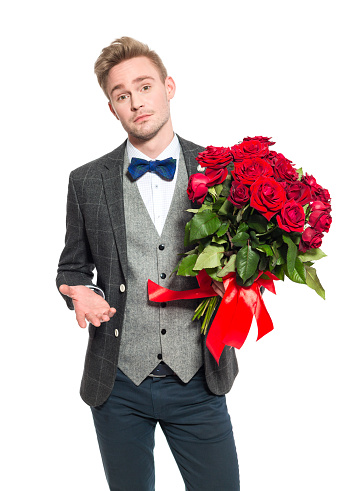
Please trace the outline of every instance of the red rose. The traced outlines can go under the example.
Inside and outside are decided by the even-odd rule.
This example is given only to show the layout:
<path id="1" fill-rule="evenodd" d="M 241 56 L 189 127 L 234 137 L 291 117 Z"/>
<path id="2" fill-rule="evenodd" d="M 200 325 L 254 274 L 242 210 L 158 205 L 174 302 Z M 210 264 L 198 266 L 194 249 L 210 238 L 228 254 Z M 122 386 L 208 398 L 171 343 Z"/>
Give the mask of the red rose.
<path id="1" fill-rule="evenodd" d="M 304 228 L 305 220 L 305 214 L 303 209 L 301 205 L 293 200 L 288 200 L 284 205 L 281 211 L 280 215 L 277 216 L 278 227 L 288 232 L 303 232 Z"/>
<path id="2" fill-rule="evenodd" d="M 330 227 L 332 220 L 332 218 L 328 211 L 318 210 L 316 210 L 311 213 L 308 224 L 315 229 L 317 231 L 321 233 L 325 232 L 329 232 Z"/>
<path id="3" fill-rule="evenodd" d="M 309 186 L 311 190 L 312 199 L 315 200 L 321 201 L 325 203 L 329 203 L 331 198 L 328 190 L 324 188 L 317 183 L 315 178 L 311 175 L 309 175 L 306 173 L 307 174 L 301 178 L 302 182 Z"/>
<path id="4" fill-rule="evenodd" d="M 329 203 L 325 203 L 321 201 L 315 201 L 311 203 L 311 211 L 323 211 L 330 212 L 331 210 L 331 206 Z"/>
<path id="5" fill-rule="evenodd" d="M 208 181 L 207 186 L 208 187 L 214 186 L 223 182 L 226 178 L 228 174 L 228 172 L 227 168 L 223 168 L 207 167 L 205 174 L 209 179 L 209 183 Z"/>
<path id="6" fill-rule="evenodd" d="M 275 152 L 276 151 L 270 151 L 268 155 L 265 158 L 273 167 L 279 163 L 284 162 L 292 163 L 292 161 L 291 161 L 284 156 L 283 154 Z"/>
<path id="7" fill-rule="evenodd" d="M 246 158 L 241 162 L 235 163 L 234 167 L 234 171 L 231 172 L 235 180 L 239 181 L 243 184 L 251 185 L 261 176 L 266 176 L 268 177 L 273 175 L 273 171 L 271 166 L 264 160 L 260 158 L 254 157 L 252 158 Z"/>
<path id="8" fill-rule="evenodd" d="M 241 183 L 233 182 L 231 187 L 230 194 L 227 199 L 234 204 L 237 208 L 241 208 L 248 203 L 248 202 L 250 198 L 249 190 L 245 185 Z"/>
<path id="9" fill-rule="evenodd" d="M 257 210 L 269 221 L 273 215 L 275 215 L 283 206 L 286 200 L 286 195 L 283 188 L 275 179 L 268 177 L 261 177 L 253 184 L 252 184 L 250 189 L 251 193 L 251 198 L 250 202 L 251 206 Z"/>
<path id="10" fill-rule="evenodd" d="M 246 141 L 257 140 L 263 143 L 265 143 L 269 146 L 276 144 L 275 143 L 275 142 L 268 141 L 273 137 L 268 137 L 256 136 L 254 137 L 247 137 L 242 140 Z"/>
<path id="11" fill-rule="evenodd" d="M 231 153 L 229 148 L 221 147 L 208 146 L 203 152 L 199 153 L 196 159 L 202 167 L 219 167 L 223 168 L 230 164 L 233 160 Z"/>
<path id="12" fill-rule="evenodd" d="M 330 195 L 328 190 L 320 186 L 318 190 L 314 193 L 313 198 L 320 201 L 324 203 L 329 203 L 331 199 Z"/>
<path id="13" fill-rule="evenodd" d="M 266 142 L 262 142 L 258 140 L 253 139 L 245 142 L 245 139 L 241 144 L 235 145 L 230 149 L 235 160 L 241 161 L 245 158 L 260 157 L 264 157 L 268 155 L 269 151 L 268 145 Z"/>
<path id="14" fill-rule="evenodd" d="M 312 196 L 313 199 L 314 197 L 315 193 L 322 187 L 317 183 L 315 178 L 311 175 L 308 175 L 306 172 L 306 175 L 302 176 L 302 177 L 301 181 L 310 187 Z"/>
<path id="15" fill-rule="evenodd" d="M 309 227 L 307 228 L 306 228 L 302 235 L 302 237 L 299 246 L 299 250 L 303 253 L 310 249 L 316 248 L 320 247 L 322 242 L 323 234 L 310 227 Z"/>
<path id="16" fill-rule="evenodd" d="M 312 197 L 311 196 L 311 192 L 309 187 L 301 182 L 302 181 L 297 181 L 290 184 L 289 185 L 286 191 L 287 199 L 293 199 L 297 202 L 298 202 L 303 206 L 311 201 Z"/>
<path id="17" fill-rule="evenodd" d="M 279 158 L 275 164 L 274 169 L 274 175 L 277 181 L 297 181 L 297 180 L 299 176 L 297 172 L 288 160 L 286 159 Z"/>
<path id="18" fill-rule="evenodd" d="M 190 176 L 188 184 L 187 192 L 190 200 L 194 202 L 196 201 L 202 204 L 208 192 L 207 182 L 209 182 L 209 178 L 201 173 L 197 173 Z"/>

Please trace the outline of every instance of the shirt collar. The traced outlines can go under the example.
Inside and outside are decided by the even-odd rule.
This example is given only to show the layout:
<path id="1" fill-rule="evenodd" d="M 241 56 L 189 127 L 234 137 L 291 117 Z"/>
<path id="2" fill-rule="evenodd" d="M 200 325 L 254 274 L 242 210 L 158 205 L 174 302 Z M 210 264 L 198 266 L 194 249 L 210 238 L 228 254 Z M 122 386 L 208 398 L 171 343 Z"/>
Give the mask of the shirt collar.
<path id="1" fill-rule="evenodd" d="M 162 160 L 168 158 L 173 158 L 179 161 L 180 148 L 180 144 L 178 138 L 175 133 L 174 136 L 170 144 L 153 160 Z M 127 155 L 130 162 L 133 157 L 137 158 L 141 158 L 147 160 L 152 160 L 144 154 L 139 150 L 132 145 L 128 138 L 127 143 Z"/>

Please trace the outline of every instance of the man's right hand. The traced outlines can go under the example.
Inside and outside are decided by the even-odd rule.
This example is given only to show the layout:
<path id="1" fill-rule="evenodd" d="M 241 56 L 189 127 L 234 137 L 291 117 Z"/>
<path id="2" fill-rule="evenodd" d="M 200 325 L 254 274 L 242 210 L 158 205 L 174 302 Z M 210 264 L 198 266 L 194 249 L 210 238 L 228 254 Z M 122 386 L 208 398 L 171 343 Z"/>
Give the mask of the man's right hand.
<path id="1" fill-rule="evenodd" d="M 116 308 L 111 308 L 109 304 L 99 295 L 89 288 L 81 285 L 75 286 L 69 286 L 64 284 L 59 287 L 59 291 L 72 299 L 75 310 L 77 322 L 81 328 L 86 328 L 86 320 L 96 327 L 100 326 L 102 322 L 106 322 L 110 320 L 116 312 Z"/>

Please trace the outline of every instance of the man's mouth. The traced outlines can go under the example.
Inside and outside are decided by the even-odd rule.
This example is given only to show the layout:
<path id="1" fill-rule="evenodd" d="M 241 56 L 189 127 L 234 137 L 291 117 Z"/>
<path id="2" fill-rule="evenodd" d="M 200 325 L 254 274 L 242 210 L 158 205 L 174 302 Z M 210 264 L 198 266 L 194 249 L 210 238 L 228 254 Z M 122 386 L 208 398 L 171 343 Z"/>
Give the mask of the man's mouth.
<path id="1" fill-rule="evenodd" d="M 145 120 L 151 116 L 151 114 L 143 114 L 138 116 L 134 119 L 134 123 L 139 122 L 141 122 Z"/>

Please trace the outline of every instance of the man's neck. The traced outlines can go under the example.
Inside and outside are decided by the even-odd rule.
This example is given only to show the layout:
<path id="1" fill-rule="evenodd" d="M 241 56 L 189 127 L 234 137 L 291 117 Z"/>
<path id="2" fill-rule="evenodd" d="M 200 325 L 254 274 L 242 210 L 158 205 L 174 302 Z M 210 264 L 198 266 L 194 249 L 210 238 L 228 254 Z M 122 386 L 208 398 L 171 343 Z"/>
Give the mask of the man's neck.
<path id="1" fill-rule="evenodd" d="M 174 134 L 173 129 L 171 125 L 166 128 L 166 124 L 153 138 L 147 141 L 140 140 L 130 135 L 129 136 L 129 140 L 132 145 L 140 151 L 151 159 L 155 159 L 164 151 L 174 138 Z"/>

